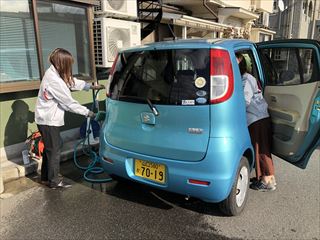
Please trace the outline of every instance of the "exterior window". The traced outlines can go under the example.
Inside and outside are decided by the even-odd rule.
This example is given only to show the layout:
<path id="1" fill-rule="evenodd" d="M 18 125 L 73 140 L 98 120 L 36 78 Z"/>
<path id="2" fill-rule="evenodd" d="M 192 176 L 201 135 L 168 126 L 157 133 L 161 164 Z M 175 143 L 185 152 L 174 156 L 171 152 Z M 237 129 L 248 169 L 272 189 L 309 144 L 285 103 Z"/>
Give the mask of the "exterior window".
<path id="1" fill-rule="evenodd" d="M 319 74 L 319 63 L 316 62 L 315 53 L 314 49 L 302 48 L 282 48 L 278 49 L 265 49 L 261 50 L 261 54 L 263 67 L 267 83 L 267 85 L 293 85 L 306 83 L 313 82 L 317 81 L 317 77 Z"/>
<path id="2" fill-rule="evenodd" d="M 306 0 L 303 2 L 303 6 L 304 14 L 307 14 L 308 3 L 307 0 Z"/>
<path id="3" fill-rule="evenodd" d="M 31 7 L 28 0 L 12 0 L 10 1 L 0 1 L 0 83 L 31 80 L 39 80 L 39 72 L 34 28 L 32 15 L 30 11 Z"/>
<path id="4" fill-rule="evenodd" d="M 60 47 L 67 49 L 74 56 L 73 74 L 79 78 L 88 79 L 92 76 L 89 52 L 89 38 L 87 16 L 85 7 L 73 6 L 62 4 L 43 1 L 38 1 L 37 8 L 39 23 L 39 29 L 41 38 L 43 61 L 45 70 L 49 67 L 48 56 L 53 49 Z"/>
<path id="5" fill-rule="evenodd" d="M 276 11 L 278 7 L 277 0 L 274 0 L 273 3 L 273 10 Z"/>
<path id="6" fill-rule="evenodd" d="M 312 17 L 312 13 L 313 9 L 312 2 L 309 3 L 308 17 L 312 18 L 310 17 Z"/>

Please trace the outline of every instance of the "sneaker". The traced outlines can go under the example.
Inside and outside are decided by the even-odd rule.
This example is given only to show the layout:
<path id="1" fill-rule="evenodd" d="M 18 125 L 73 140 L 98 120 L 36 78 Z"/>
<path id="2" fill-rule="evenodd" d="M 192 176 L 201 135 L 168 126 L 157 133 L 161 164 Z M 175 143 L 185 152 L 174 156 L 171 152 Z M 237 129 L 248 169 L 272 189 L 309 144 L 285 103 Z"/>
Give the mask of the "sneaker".
<path id="1" fill-rule="evenodd" d="M 269 183 L 267 184 L 262 181 L 255 181 L 257 182 L 253 182 L 250 186 L 250 188 L 258 191 L 265 192 L 270 191 L 274 191 L 276 188 L 274 184 L 273 183 Z"/>
<path id="2" fill-rule="evenodd" d="M 50 184 L 49 188 L 50 187 L 52 189 L 58 189 L 58 188 L 62 189 L 66 188 L 70 188 L 73 186 L 70 184 L 66 183 L 62 181 L 61 181 L 57 184 Z"/>

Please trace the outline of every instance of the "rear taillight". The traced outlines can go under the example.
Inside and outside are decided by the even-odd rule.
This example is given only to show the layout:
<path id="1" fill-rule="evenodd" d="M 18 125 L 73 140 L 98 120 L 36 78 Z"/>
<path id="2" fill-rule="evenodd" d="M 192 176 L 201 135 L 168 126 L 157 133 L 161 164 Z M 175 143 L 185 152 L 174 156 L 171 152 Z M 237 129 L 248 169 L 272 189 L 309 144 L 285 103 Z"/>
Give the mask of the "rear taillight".
<path id="1" fill-rule="evenodd" d="M 220 103 L 225 101 L 231 97 L 233 92 L 234 86 L 234 80 L 231 61 L 228 51 L 220 49 L 211 49 L 210 54 L 210 60 L 211 58 L 210 65 L 210 103 L 213 104 Z"/>
<path id="2" fill-rule="evenodd" d="M 114 61 L 108 77 L 108 88 L 106 90 L 106 96 L 108 97 L 110 96 L 109 92 L 110 88 L 110 84 L 112 80 L 116 67 L 119 54 L 117 54 L 115 59 Z"/>

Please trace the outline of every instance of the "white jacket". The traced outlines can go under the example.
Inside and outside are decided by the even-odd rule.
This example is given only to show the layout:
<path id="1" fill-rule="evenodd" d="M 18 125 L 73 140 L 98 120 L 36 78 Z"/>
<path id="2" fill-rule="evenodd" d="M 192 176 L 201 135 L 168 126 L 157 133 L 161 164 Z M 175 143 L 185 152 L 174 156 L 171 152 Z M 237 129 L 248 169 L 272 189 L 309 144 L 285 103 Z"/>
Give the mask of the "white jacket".
<path id="1" fill-rule="evenodd" d="M 38 125 L 59 126 L 64 126 L 64 112 L 67 111 L 82 115 L 87 116 L 89 112 L 89 109 L 82 105 L 72 98 L 71 91 L 63 80 L 59 75 L 53 65 L 46 71 L 41 83 L 36 104 L 35 111 L 35 121 Z M 88 91 L 90 88 L 90 83 L 74 78 L 75 86 L 70 89 L 73 90 L 84 90 Z"/>
<path id="2" fill-rule="evenodd" d="M 246 106 L 247 124 L 248 126 L 253 123 L 261 119 L 269 117 L 268 109 L 268 105 L 263 97 L 261 90 L 258 88 L 257 81 L 251 74 L 246 73 L 242 75 L 242 81 L 244 90 L 244 94 Z"/>

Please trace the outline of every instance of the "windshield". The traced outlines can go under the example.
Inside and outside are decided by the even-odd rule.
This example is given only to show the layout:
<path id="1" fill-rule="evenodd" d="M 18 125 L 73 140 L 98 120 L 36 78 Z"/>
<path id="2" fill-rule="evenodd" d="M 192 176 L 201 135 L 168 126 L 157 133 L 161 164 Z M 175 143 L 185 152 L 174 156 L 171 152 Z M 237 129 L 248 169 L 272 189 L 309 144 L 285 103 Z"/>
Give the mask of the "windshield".
<path id="1" fill-rule="evenodd" d="M 110 97 L 115 100 L 146 103 L 147 99 L 156 104 L 185 105 L 201 105 L 209 103 L 209 49 L 180 49 L 178 50 L 157 50 L 121 53 L 118 58 L 110 87 Z"/>

